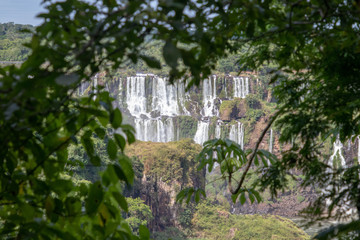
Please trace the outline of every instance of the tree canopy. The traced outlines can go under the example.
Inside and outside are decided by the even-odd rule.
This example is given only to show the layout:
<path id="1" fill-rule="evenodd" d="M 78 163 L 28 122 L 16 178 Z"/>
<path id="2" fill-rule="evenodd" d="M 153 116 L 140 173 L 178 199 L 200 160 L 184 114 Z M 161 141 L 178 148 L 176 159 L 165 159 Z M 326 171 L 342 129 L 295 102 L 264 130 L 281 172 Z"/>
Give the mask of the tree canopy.
<path id="1" fill-rule="evenodd" d="M 74 92 L 82 81 L 89 81 L 99 71 L 121 68 L 127 64 L 142 61 L 152 68 L 168 67 L 170 81 L 186 81 L 188 87 L 199 84 L 216 66 L 218 60 L 229 54 L 241 52 L 241 58 L 238 62 L 240 69 L 264 70 L 264 64 L 272 64 L 269 73 L 274 76 L 269 84 L 274 84 L 278 110 L 265 130 L 274 122 L 280 126 L 282 142 L 294 142 L 292 148 L 279 159 L 255 149 L 247 155 L 226 142 L 210 142 L 207 146 L 220 145 L 238 154 L 242 161 L 223 171 L 231 182 L 231 171 L 243 170 L 243 178 L 258 155 L 273 159 L 271 167 L 262 168 L 261 186 L 272 188 L 274 194 L 286 185 L 286 176 L 293 167 L 303 171 L 306 177 L 304 185 L 316 185 L 324 189 L 330 185 L 335 187 L 324 193 L 314 205 L 311 212 L 317 218 L 326 210 L 331 215 L 337 207 L 347 206 L 360 208 L 359 163 L 346 168 L 332 169 L 321 156 L 322 140 L 331 137 L 335 139 L 339 134 L 341 140 L 351 139 L 360 134 L 359 121 L 359 42 L 360 5 L 358 1 L 316 0 L 301 1 L 265 0 L 234 0 L 230 1 L 214 0 L 201 1 L 179 0 L 162 0 L 154 2 L 143 0 L 122 1 L 106 0 L 92 2 L 76 0 L 57 2 L 43 0 L 47 8 L 39 15 L 45 22 L 34 30 L 31 41 L 25 45 L 31 49 L 31 54 L 20 67 L 8 66 L 0 68 L 0 119 L 2 144 L 0 150 L 0 201 L 1 235 L 10 238 L 50 238 L 49 236 L 72 239 L 118 238 L 123 239 L 136 238 L 120 214 L 121 210 L 127 210 L 126 200 L 120 193 L 121 181 L 131 185 L 134 174 L 129 160 L 124 153 L 125 146 L 135 141 L 133 127 L 122 123 L 121 111 L 113 108 L 111 96 L 99 86 L 87 97 L 75 97 Z M 114 133 L 107 146 L 107 154 L 111 161 L 99 181 L 89 185 L 75 183 L 62 175 L 68 165 L 73 164 L 67 157 L 67 146 L 79 136 L 92 165 L 100 165 L 100 158 L 94 150 L 92 135 L 103 138 L 107 126 L 123 131 L 124 135 Z M 163 41 L 162 60 L 146 53 L 146 46 L 154 40 Z M 245 191 L 241 183 L 230 190 L 235 195 Z M 139 227 L 140 239 L 150 237 L 144 227 Z M 205 163 L 222 162 L 232 158 L 216 159 L 209 157 Z M 358 228 L 358 220 L 348 225 L 347 231 Z M 330 204 L 324 204 L 325 199 L 330 200 Z M 339 218 L 345 212 L 337 212 Z"/>

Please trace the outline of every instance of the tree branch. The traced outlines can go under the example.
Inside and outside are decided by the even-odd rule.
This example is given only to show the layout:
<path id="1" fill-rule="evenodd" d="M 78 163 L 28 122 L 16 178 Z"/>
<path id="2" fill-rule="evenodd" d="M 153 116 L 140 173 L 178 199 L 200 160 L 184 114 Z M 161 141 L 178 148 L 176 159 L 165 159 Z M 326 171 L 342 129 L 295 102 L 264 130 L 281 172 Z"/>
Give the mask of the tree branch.
<path id="1" fill-rule="evenodd" d="M 229 183 L 228 188 L 231 194 L 237 194 L 242 186 L 243 183 L 245 179 L 246 175 L 249 170 L 256 155 L 258 149 L 264 137 L 268 130 L 276 119 L 280 114 L 282 111 L 282 109 L 280 109 L 271 119 L 267 126 L 266 126 L 257 142 L 254 150 L 242 175 L 239 183 L 235 190 L 234 191 L 232 187 L 232 183 L 231 172 L 229 175 Z"/>

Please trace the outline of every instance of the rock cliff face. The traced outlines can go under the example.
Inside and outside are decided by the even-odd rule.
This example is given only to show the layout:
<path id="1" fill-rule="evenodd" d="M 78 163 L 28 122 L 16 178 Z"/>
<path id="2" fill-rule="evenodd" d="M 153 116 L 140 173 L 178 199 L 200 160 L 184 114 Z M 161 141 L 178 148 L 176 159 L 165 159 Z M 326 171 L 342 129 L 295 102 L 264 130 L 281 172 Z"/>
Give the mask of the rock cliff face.
<path id="1" fill-rule="evenodd" d="M 186 187 L 205 188 L 205 171 L 197 171 L 197 163 L 194 158 L 201 150 L 200 146 L 190 139 L 184 139 L 177 142 L 162 143 L 142 142 L 138 142 L 130 146 L 127 151 L 127 155 L 139 158 L 144 167 L 140 181 L 140 184 L 137 184 L 139 195 L 151 209 L 154 217 L 153 221 L 149 224 L 153 231 L 160 231 L 169 226 L 180 226 L 177 220 L 179 214 L 182 210 L 181 206 L 175 202 L 177 193 L 182 189 Z"/>

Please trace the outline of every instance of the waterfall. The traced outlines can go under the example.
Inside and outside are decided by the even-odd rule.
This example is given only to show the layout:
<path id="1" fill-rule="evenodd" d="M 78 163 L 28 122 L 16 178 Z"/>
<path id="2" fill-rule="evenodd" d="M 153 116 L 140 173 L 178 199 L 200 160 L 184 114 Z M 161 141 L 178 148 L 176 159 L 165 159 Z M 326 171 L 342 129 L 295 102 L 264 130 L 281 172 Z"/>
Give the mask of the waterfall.
<path id="1" fill-rule="evenodd" d="M 154 78 L 152 82 L 153 82 L 152 93 L 152 106 L 151 110 L 153 111 L 155 110 L 159 111 L 161 115 L 169 116 L 173 116 L 180 115 L 178 100 L 178 93 L 177 88 L 178 84 L 171 85 L 167 84 L 167 80 L 163 78 Z"/>
<path id="2" fill-rule="evenodd" d="M 357 135 L 358 145 L 358 151 L 357 156 L 358 160 L 357 158 L 358 161 L 359 166 L 360 164 L 360 137 L 358 136 Z"/>
<path id="3" fill-rule="evenodd" d="M 332 168 L 334 164 L 333 160 L 334 161 L 335 156 L 337 156 L 339 157 L 341 162 L 340 163 L 342 167 L 345 167 L 346 165 L 345 159 L 342 154 L 342 151 L 343 145 L 340 140 L 338 135 L 337 138 L 333 144 L 333 146 L 334 150 L 332 155 L 330 156 L 329 163 L 329 164 Z"/>
<path id="4" fill-rule="evenodd" d="M 85 82 L 81 82 L 80 86 L 78 88 L 78 95 L 81 96 L 82 96 L 90 85 L 91 84 L 87 81 Z"/>
<path id="5" fill-rule="evenodd" d="M 145 77 L 141 75 L 138 75 L 134 77 L 127 77 L 126 99 L 127 107 L 127 108 L 132 116 L 138 117 L 142 114 L 147 115 L 146 107 L 147 105 L 147 101 L 145 91 Z"/>
<path id="6" fill-rule="evenodd" d="M 270 132 L 269 147 L 269 152 L 272 153 L 273 147 L 273 130 L 271 127 Z"/>
<path id="7" fill-rule="evenodd" d="M 225 97 L 228 98 L 227 85 L 227 80 L 225 77 L 224 81 L 224 85 L 223 87 L 225 90 Z"/>
<path id="8" fill-rule="evenodd" d="M 161 142 L 165 142 L 174 141 L 174 127 L 173 120 L 172 118 L 168 118 L 164 121 L 161 119 L 147 119 L 135 118 L 135 122 L 136 138 L 139 140 L 144 141 Z"/>
<path id="9" fill-rule="evenodd" d="M 122 78 L 119 78 L 118 81 L 118 95 L 117 99 L 118 99 L 119 106 L 123 106 L 123 89 L 122 82 Z"/>
<path id="10" fill-rule="evenodd" d="M 195 135 L 194 137 L 194 141 L 199 144 L 201 145 L 209 139 L 209 128 L 210 122 L 200 121 L 199 121 L 197 126 L 197 130 Z"/>
<path id="11" fill-rule="evenodd" d="M 221 124 L 220 126 L 221 122 L 219 121 L 218 121 L 215 128 L 215 138 L 220 139 L 221 137 Z"/>
<path id="12" fill-rule="evenodd" d="M 185 91 L 185 82 L 176 82 L 175 84 L 177 91 L 177 95 L 178 103 L 184 115 L 191 115 L 189 111 L 186 109 L 185 105 L 185 101 L 187 98 L 187 96 L 191 96 L 189 94 L 187 95 Z"/>
<path id="13" fill-rule="evenodd" d="M 191 101 L 192 94 L 185 92 L 185 81 L 181 82 L 177 82 L 169 86 L 167 79 L 150 74 L 137 74 L 134 76 L 130 76 L 125 79 L 119 79 L 118 84 L 119 94 L 118 98 L 119 104 L 117 105 L 126 108 L 125 112 L 130 114 L 132 119 L 134 119 L 137 139 L 144 141 L 165 142 L 178 140 L 181 134 L 179 129 L 175 129 L 174 122 L 174 117 L 185 115 L 191 115 L 185 106 L 186 101 Z M 210 122 L 207 118 L 220 115 L 215 103 L 218 101 L 217 92 L 217 79 L 215 75 L 202 81 L 202 94 L 203 106 L 200 113 L 204 118 L 197 123 L 197 130 L 195 134 L 194 141 L 200 144 L 202 144 L 209 139 L 209 130 Z M 246 77 L 239 77 L 233 79 L 225 79 L 223 88 L 227 96 L 232 94 L 228 92 L 226 84 L 230 81 L 234 81 L 234 96 L 244 98 L 249 92 L 249 79 Z M 238 143 L 243 149 L 244 145 L 244 131 L 243 126 L 239 121 L 236 124 L 230 127 L 230 139 Z M 221 139 L 223 122 L 218 120 L 215 127 L 215 137 Z"/>
<path id="14" fill-rule="evenodd" d="M 330 157 L 329 162 L 330 167 L 334 168 L 335 166 L 336 168 L 341 167 L 346 167 L 346 162 L 344 157 L 342 154 L 343 145 L 340 140 L 339 136 L 339 134 L 333 144 L 334 149 L 333 153 Z M 341 204 L 343 205 L 339 205 L 341 210 L 342 211 L 347 215 L 353 215 L 358 211 L 353 207 L 348 209 L 342 206 L 348 206 L 351 204 L 348 198 L 344 198 L 346 199 L 341 199 Z M 330 184 L 323 190 L 322 189 L 323 194 L 327 194 L 331 193 L 334 186 Z M 335 157 L 339 157 L 341 166 L 336 165 L 334 166 L 334 161 Z M 360 141 L 359 136 L 357 137 L 358 141 L 358 160 L 359 162 L 360 152 Z M 326 205 L 329 206 L 332 202 L 328 197 L 325 201 Z M 344 190 L 344 186 L 339 186 L 339 192 L 341 192 Z M 327 169 L 327 173 L 331 173 L 331 169 Z M 349 141 L 348 142 L 348 148 L 350 144 L 351 145 Z"/>
<path id="15" fill-rule="evenodd" d="M 211 78 L 209 79 L 205 79 L 203 82 L 203 101 L 204 105 L 203 110 L 203 116 L 211 117 L 214 116 L 218 116 L 218 110 L 215 105 L 216 95 L 216 76 L 213 76 L 213 85 L 211 82 Z"/>
<path id="16" fill-rule="evenodd" d="M 245 98 L 249 93 L 249 81 L 248 77 L 242 78 L 244 77 L 235 77 L 233 78 L 234 82 L 234 98 L 236 97 L 241 98 Z"/>
<path id="17" fill-rule="evenodd" d="M 96 98 L 97 89 L 98 83 L 98 74 L 99 73 L 95 74 L 93 82 L 93 87 L 95 96 L 94 94 L 93 99 L 94 101 Z"/>
<path id="18" fill-rule="evenodd" d="M 244 137 L 243 124 L 241 122 L 237 122 L 237 124 L 232 125 L 230 129 L 229 135 L 229 139 L 237 143 L 241 146 L 241 149 L 244 149 Z"/>

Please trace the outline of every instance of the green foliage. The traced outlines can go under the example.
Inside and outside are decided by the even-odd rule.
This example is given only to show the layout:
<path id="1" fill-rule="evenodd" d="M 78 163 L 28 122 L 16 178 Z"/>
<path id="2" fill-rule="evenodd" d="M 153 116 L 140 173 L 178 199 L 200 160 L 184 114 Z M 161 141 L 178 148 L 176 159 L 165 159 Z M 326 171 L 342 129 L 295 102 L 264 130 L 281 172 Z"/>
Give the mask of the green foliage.
<path id="1" fill-rule="evenodd" d="M 29 48 L 24 47 L 23 44 L 30 41 L 31 37 L 31 33 L 27 32 L 24 32 L 25 29 L 32 32 L 35 28 L 30 25 L 25 25 L 10 23 L 0 23 L 0 61 L 24 61 L 30 52 Z"/>
<path id="2" fill-rule="evenodd" d="M 191 116 L 179 116 L 174 119 L 175 130 L 180 131 L 178 137 L 179 135 L 179 139 L 188 138 L 192 138 L 195 136 L 197 128 L 197 119 Z M 181 128 L 181 132 L 180 130 Z"/>
<path id="3" fill-rule="evenodd" d="M 213 205 L 208 202 L 203 202 L 196 207 L 197 210 L 194 215 L 192 222 L 194 227 L 193 230 L 195 236 L 204 239 L 225 239 L 223 238 L 232 239 L 271 239 L 311 239 L 308 235 L 300 229 L 290 220 L 278 216 L 264 215 L 266 216 L 252 215 L 233 215 L 221 207 Z"/>
<path id="4" fill-rule="evenodd" d="M 128 211 L 126 214 L 126 220 L 134 233 L 139 234 L 140 226 L 142 225 L 147 226 L 150 220 L 153 219 L 153 216 L 149 206 L 147 206 L 144 202 L 144 201 L 139 198 L 126 198 L 126 201 L 128 205 Z"/>
<path id="5" fill-rule="evenodd" d="M 236 100 L 225 100 L 224 102 L 223 100 L 220 106 L 220 110 L 219 108 L 220 114 L 221 116 L 225 116 L 223 115 L 229 116 L 228 118 L 230 119 L 230 116 L 232 112 L 233 112 L 233 109 L 236 105 Z"/>
<path id="6" fill-rule="evenodd" d="M 177 142 L 161 143 L 139 142 L 139 141 L 129 146 L 126 152 L 130 156 L 138 156 L 144 165 L 144 175 L 161 178 L 162 182 L 171 183 L 175 181 L 182 183 L 184 187 L 189 185 L 193 182 L 202 182 L 202 176 L 197 171 L 197 167 L 198 165 L 195 160 L 196 155 L 201 151 L 201 147 L 192 140 L 190 139 L 184 139 Z"/>
<path id="7" fill-rule="evenodd" d="M 156 240 L 170 240 L 168 239 L 175 240 L 184 240 L 188 239 L 186 235 L 180 230 L 176 228 L 172 227 L 168 227 L 170 228 L 167 228 L 163 231 L 159 232 L 155 232 L 153 235 L 153 238 Z"/>
<path id="8" fill-rule="evenodd" d="M 304 201 L 305 199 L 305 197 L 300 195 L 297 196 L 297 201 L 300 203 Z"/>

